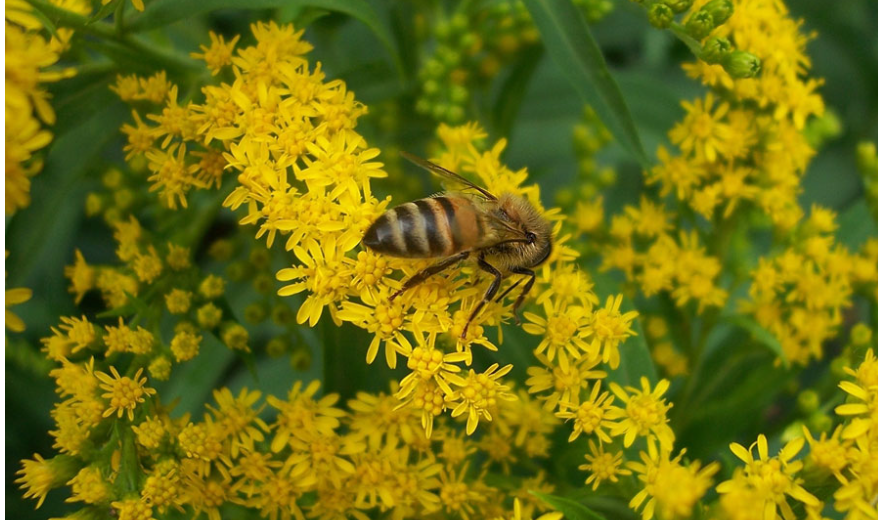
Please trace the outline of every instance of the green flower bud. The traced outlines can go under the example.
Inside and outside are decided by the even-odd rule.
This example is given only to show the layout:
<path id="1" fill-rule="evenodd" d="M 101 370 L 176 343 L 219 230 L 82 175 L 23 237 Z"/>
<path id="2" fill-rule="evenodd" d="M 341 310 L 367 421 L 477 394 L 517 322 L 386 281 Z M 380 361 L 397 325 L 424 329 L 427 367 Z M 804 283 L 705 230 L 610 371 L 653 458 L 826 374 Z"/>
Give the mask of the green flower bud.
<path id="1" fill-rule="evenodd" d="M 872 329 L 864 323 L 859 323 L 851 329 L 850 339 L 853 344 L 857 346 L 865 346 L 872 340 Z"/>
<path id="2" fill-rule="evenodd" d="M 571 189 L 567 188 L 562 188 L 557 191 L 555 197 L 557 205 L 564 207 L 568 206 L 572 204 L 574 199 L 574 195 Z"/>
<path id="3" fill-rule="evenodd" d="M 103 209 L 104 204 L 103 199 L 100 194 L 92 192 L 87 195 L 85 205 L 85 212 L 88 217 L 94 216 L 100 213 Z"/>
<path id="4" fill-rule="evenodd" d="M 225 261 L 231 258 L 231 257 L 235 251 L 235 247 L 231 241 L 227 239 L 218 239 L 211 244 L 208 249 L 208 255 L 214 259 L 220 261 Z"/>
<path id="5" fill-rule="evenodd" d="M 875 172 L 878 172 L 878 151 L 874 142 L 865 141 L 858 143 L 856 152 L 857 166 L 859 170 L 864 176 L 869 175 L 874 175 Z"/>
<path id="6" fill-rule="evenodd" d="M 440 89 L 439 83 L 435 79 L 431 79 L 424 82 L 423 86 L 423 90 L 425 94 L 430 95 L 436 94 Z"/>
<path id="7" fill-rule="evenodd" d="M 449 36 L 451 31 L 451 27 L 449 23 L 443 21 L 437 23 L 433 29 L 433 33 L 438 40 L 442 41 L 447 40 Z"/>
<path id="8" fill-rule="evenodd" d="M 598 179 L 599 183 L 603 186 L 610 186 L 616 183 L 617 177 L 617 173 L 615 169 L 611 167 L 603 167 L 598 173 Z"/>
<path id="9" fill-rule="evenodd" d="M 464 120 L 465 116 L 465 112 L 462 106 L 451 106 L 447 113 L 447 122 L 455 124 L 460 123 Z"/>
<path id="10" fill-rule="evenodd" d="M 841 379 L 846 376 L 845 367 L 849 366 L 850 361 L 846 358 L 848 357 L 843 355 L 835 358 L 831 361 L 830 366 L 830 371 L 836 379 Z"/>
<path id="11" fill-rule="evenodd" d="M 459 12 L 454 15 L 451 20 L 451 30 L 458 34 L 462 34 L 466 30 L 468 26 L 468 17 L 464 14 Z"/>
<path id="12" fill-rule="evenodd" d="M 808 418 L 808 423 L 812 433 L 817 434 L 830 431 L 833 425 L 833 421 L 831 417 L 824 413 L 818 412 Z"/>
<path id="13" fill-rule="evenodd" d="M 233 282 L 242 281 L 250 275 L 250 269 L 249 265 L 242 261 L 236 261 L 228 265 L 225 271 L 228 279 Z"/>
<path id="14" fill-rule="evenodd" d="M 425 98 L 419 98 L 416 103 L 415 110 L 420 114 L 426 114 L 431 113 L 432 105 L 429 99 Z"/>
<path id="15" fill-rule="evenodd" d="M 660 29 L 667 29 L 674 20 L 674 13 L 672 9 L 666 5 L 661 3 L 656 3 L 649 7 L 648 16 L 649 23 L 653 26 Z"/>
<path id="16" fill-rule="evenodd" d="M 722 61 L 723 68 L 734 78 L 742 79 L 743 78 L 750 78 L 758 76 L 761 70 L 761 60 L 751 53 L 744 51 L 737 50 L 731 52 L 724 57 Z"/>
<path id="17" fill-rule="evenodd" d="M 699 41 L 705 38 L 714 29 L 715 25 L 713 18 L 709 13 L 703 10 L 700 10 L 688 18 L 685 24 L 685 29 L 688 34 Z"/>
<path id="18" fill-rule="evenodd" d="M 254 289 L 261 294 L 268 294 L 274 292 L 275 285 L 273 277 L 265 273 L 261 273 L 254 277 L 253 284 Z"/>
<path id="19" fill-rule="evenodd" d="M 676 13 L 681 13 L 689 9 L 692 5 L 694 0 L 665 0 L 664 3 L 669 7 Z"/>
<path id="20" fill-rule="evenodd" d="M 251 264 L 258 270 L 262 270 L 266 269 L 270 266 L 271 258 L 269 250 L 261 247 L 256 247 L 251 250 L 249 257 Z"/>
<path id="21" fill-rule="evenodd" d="M 700 57 L 704 62 L 712 64 L 720 63 L 727 54 L 733 50 L 733 46 L 727 38 L 714 36 L 709 38 L 704 42 L 700 56 Z"/>
<path id="22" fill-rule="evenodd" d="M 295 315 L 288 305 L 284 304 L 278 304 L 273 307 L 271 311 L 271 319 L 276 324 L 282 326 L 292 325 L 295 321 Z"/>
<path id="23" fill-rule="evenodd" d="M 277 337 L 270 340 L 266 345 L 266 351 L 269 357 L 273 358 L 277 358 L 283 356 L 287 351 L 289 346 L 285 339 L 281 337 Z"/>
<path id="24" fill-rule="evenodd" d="M 465 103 L 469 98 L 469 92 L 464 86 L 460 85 L 452 85 L 449 89 L 449 98 L 452 103 L 458 105 Z"/>
<path id="25" fill-rule="evenodd" d="M 306 346 L 301 346 L 293 351 L 290 357 L 290 361 L 292 368 L 298 371 L 306 371 L 311 367 L 312 357 L 310 350 Z"/>
<path id="26" fill-rule="evenodd" d="M 734 6 L 730 0 L 710 0 L 701 10 L 710 14 L 713 20 L 714 27 L 721 25 L 727 21 L 732 15 L 734 11 Z"/>
<path id="27" fill-rule="evenodd" d="M 820 405 L 820 399 L 818 394 L 813 390 L 807 389 L 798 394 L 797 401 L 798 407 L 803 413 L 809 415 L 817 411 Z"/>
<path id="28" fill-rule="evenodd" d="M 252 324 L 258 324 L 262 322 L 267 318 L 268 312 L 265 306 L 260 303 L 252 303 L 245 308 L 243 314 L 246 321 Z"/>

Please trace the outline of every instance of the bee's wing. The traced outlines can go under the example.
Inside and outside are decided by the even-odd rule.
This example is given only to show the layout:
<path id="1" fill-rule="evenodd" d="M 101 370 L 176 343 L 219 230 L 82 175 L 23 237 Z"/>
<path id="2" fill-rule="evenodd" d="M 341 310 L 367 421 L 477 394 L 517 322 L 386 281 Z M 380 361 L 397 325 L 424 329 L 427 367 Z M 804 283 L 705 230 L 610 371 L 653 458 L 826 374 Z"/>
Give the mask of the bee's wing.
<path id="1" fill-rule="evenodd" d="M 485 189 L 464 178 L 458 174 L 453 172 L 427 160 L 418 157 L 403 151 L 399 153 L 409 161 L 439 176 L 453 181 L 466 187 L 477 191 L 489 200 L 496 201 L 497 197 Z"/>

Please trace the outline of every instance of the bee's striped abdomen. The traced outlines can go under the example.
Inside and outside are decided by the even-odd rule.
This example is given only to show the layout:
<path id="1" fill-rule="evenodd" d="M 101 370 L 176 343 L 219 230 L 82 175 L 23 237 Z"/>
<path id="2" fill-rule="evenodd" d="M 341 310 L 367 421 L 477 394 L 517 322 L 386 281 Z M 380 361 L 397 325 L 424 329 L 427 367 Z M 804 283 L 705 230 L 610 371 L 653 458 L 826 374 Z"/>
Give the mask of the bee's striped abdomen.
<path id="1" fill-rule="evenodd" d="M 468 199 L 461 197 L 450 197 L 440 196 L 403 204 L 388 211 L 376 220 L 367 231 L 363 241 L 366 246 L 378 252 L 394 256 L 421 258 L 447 256 L 476 246 L 479 241 L 483 226 L 479 216 Z"/>

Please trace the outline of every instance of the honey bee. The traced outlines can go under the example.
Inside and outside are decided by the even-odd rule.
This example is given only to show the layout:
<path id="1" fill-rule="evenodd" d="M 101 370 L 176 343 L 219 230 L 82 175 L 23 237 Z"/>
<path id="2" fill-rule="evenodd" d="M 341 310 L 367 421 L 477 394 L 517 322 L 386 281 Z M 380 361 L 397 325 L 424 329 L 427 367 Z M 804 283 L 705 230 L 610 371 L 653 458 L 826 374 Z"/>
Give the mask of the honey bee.
<path id="1" fill-rule="evenodd" d="M 518 322 L 517 311 L 534 285 L 536 275 L 532 269 L 540 265 L 550 256 L 552 249 L 552 229 L 550 224 L 526 199 L 510 193 L 494 194 L 457 174 L 426 160 L 401 151 L 402 156 L 417 165 L 447 180 L 453 181 L 474 192 L 446 192 L 395 207 L 387 211 L 372 223 L 363 237 L 364 245 L 377 252 L 391 256 L 409 258 L 442 258 L 438 262 L 413 275 L 390 297 L 391 301 L 407 290 L 418 285 L 434 275 L 473 256 L 477 259 L 477 267 L 494 277 L 481 300 L 472 311 L 460 337 L 465 338 L 468 326 L 487 303 L 494 299 L 504 278 L 512 274 L 524 275 L 496 299 L 501 300 L 523 281 L 527 280 L 513 306 L 513 312 Z"/>

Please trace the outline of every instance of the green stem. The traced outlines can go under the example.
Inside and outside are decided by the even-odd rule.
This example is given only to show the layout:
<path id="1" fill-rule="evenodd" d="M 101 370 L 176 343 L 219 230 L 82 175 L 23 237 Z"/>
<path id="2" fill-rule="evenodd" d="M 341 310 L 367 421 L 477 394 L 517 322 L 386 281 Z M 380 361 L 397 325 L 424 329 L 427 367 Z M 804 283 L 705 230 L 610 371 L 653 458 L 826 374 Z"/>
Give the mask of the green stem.
<path id="1" fill-rule="evenodd" d="M 128 425 L 122 426 L 122 420 L 115 420 L 115 435 L 120 439 L 121 447 L 121 452 L 119 472 L 117 480 L 117 485 L 121 491 L 120 496 L 124 496 L 135 493 L 139 493 L 139 476 L 142 472 L 137 454 L 133 430 Z"/>
<path id="2" fill-rule="evenodd" d="M 124 0 L 120 0 L 117 6 L 114 17 L 115 31 L 118 36 L 122 37 L 124 33 L 124 8 L 125 4 Z"/>
<path id="3" fill-rule="evenodd" d="M 669 28 L 672 33 L 688 47 L 696 57 L 700 56 L 702 48 L 699 42 L 688 34 L 683 26 L 677 22 L 672 22 Z"/>
<path id="4" fill-rule="evenodd" d="M 38 10 L 58 25 L 71 28 L 77 31 L 109 40 L 160 63 L 170 71 L 187 72 L 200 69 L 196 62 L 186 57 L 157 48 L 153 47 L 142 41 L 117 32 L 118 28 L 105 22 L 90 22 L 87 17 L 56 6 L 45 0 L 28 0 L 32 7 Z M 118 16 L 117 24 L 122 17 Z"/>

